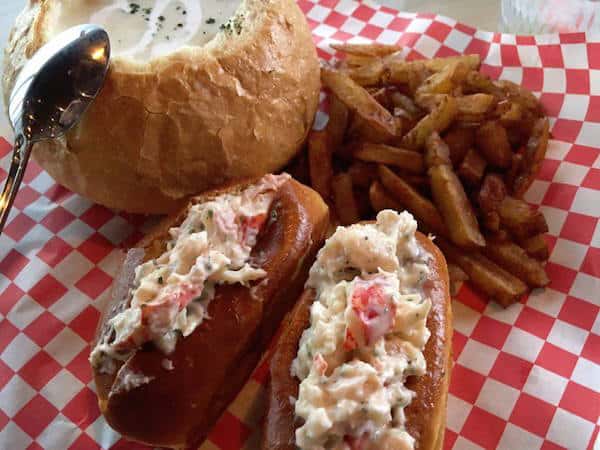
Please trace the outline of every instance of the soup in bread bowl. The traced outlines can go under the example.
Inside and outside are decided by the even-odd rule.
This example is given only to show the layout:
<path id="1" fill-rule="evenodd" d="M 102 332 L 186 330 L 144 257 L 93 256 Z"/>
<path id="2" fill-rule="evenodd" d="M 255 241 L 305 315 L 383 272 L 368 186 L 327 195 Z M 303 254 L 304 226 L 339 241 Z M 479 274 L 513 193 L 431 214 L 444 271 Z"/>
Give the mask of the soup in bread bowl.
<path id="1" fill-rule="evenodd" d="M 304 17 L 294 0 L 30 0 L 16 21 L 7 45 L 3 82 L 5 102 L 23 65 L 47 40 L 78 23 L 98 23 L 106 28 L 111 39 L 111 65 L 105 86 L 79 125 L 61 139 L 35 144 L 33 156 L 60 184 L 103 205 L 136 213 L 164 213 L 178 209 L 187 197 L 228 181 L 280 170 L 295 154 L 302 145 L 312 125 L 319 98 L 319 64 L 311 34 Z"/>

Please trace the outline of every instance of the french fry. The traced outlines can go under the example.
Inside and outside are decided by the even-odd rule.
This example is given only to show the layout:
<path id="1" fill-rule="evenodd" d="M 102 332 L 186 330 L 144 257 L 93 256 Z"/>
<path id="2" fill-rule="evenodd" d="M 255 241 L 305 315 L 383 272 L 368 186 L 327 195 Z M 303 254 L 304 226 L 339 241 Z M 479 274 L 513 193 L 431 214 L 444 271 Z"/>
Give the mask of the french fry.
<path id="1" fill-rule="evenodd" d="M 546 241 L 543 234 L 538 234 L 526 239 L 519 242 L 520 246 L 531 256 L 536 259 L 544 261 L 549 258 L 549 249 Z"/>
<path id="2" fill-rule="evenodd" d="M 479 55 L 475 54 L 471 54 L 469 55 L 464 55 L 451 57 L 447 57 L 435 58 L 425 61 L 425 64 L 428 69 L 432 71 L 439 71 L 443 70 L 445 66 L 459 63 L 465 65 L 468 69 L 473 70 L 478 70 L 481 63 L 481 59 Z"/>
<path id="3" fill-rule="evenodd" d="M 418 106 L 424 110 L 430 112 L 436 109 L 449 94 L 431 93 L 422 93 L 419 95 L 415 96 L 415 101 Z"/>
<path id="4" fill-rule="evenodd" d="M 451 240 L 461 247 L 472 248 L 480 247 L 485 245 L 485 241 L 480 232 L 474 211 L 458 178 L 452 169 L 448 147 L 435 131 L 426 141 L 426 152 L 425 161 L 428 168 L 432 197 L 446 224 Z"/>
<path id="5" fill-rule="evenodd" d="M 380 182 L 376 180 L 371 185 L 369 191 L 369 196 L 372 207 L 375 212 L 378 212 L 385 209 L 390 209 L 400 211 L 404 209 L 402 205 L 394 198 L 391 197 Z"/>
<path id="6" fill-rule="evenodd" d="M 444 236 L 448 234 L 448 231 L 439 212 L 431 201 L 424 197 L 410 185 L 388 168 L 380 164 L 379 169 L 380 179 L 383 185 L 395 199 L 417 218 L 425 226 L 427 230 L 435 234 Z"/>
<path id="7" fill-rule="evenodd" d="M 481 92 L 493 95 L 502 100 L 510 100 L 519 103 L 525 108 L 529 110 L 537 116 L 541 115 L 543 109 L 537 98 L 530 92 L 513 82 L 506 80 L 492 81 L 488 76 L 476 71 L 472 71 L 466 76 L 465 85 L 467 92 Z"/>
<path id="8" fill-rule="evenodd" d="M 487 234 L 486 241 L 489 239 L 498 242 L 512 242 L 512 238 L 508 231 L 502 228 L 497 229 L 497 230 Z"/>
<path id="9" fill-rule="evenodd" d="M 429 178 L 425 175 L 416 175 L 400 171 L 396 171 L 397 175 L 410 185 L 420 192 L 429 187 Z"/>
<path id="10" fill-rule="evenodd" d="M 391 139 L 396 136 L 396 123 L 392 115 L 382 106 L 363 88 L 346 75 L 340 72 L 331 69 L 323 68 L 321 71 L 321 76 L 324 83 L 345 105 L 359 116 L 370 126 L 378 132 L 387 136 Z"/>
<path id="11" fill-rule="evenodd" d="M 392 107 L 392 105 L 387 94 L 387 89 L 383 88 L 379 88 L 372 91 L 374 92 L 369 92 L 369 88 L 367 90 L 377 102 L 389 111 Z"/>
<path id="12" fill-rule="evenodd" d="M 308 163 L 308 157 L 307 152 L 302 151 L 288 164 L 284 170 L 297 180 L 302 183 L 307 185 L 311 184 Z"/>
<path id="13" fill-rule="evenodd" d="M 490 77 L 477 71 L 473 70 L 467 76 L 463 84 L 465 94 L 474 93 L 484 93 L 493 95 L 498 98 L 504 99 L 505 95 L 503 91 L 497 86 L 493 82 Z"/>
<path id="14" fill-rule="evenodd" d="M 525 202 L 519 199 L 507 195 L 498 206 L 497 210 L 502 224 L 514 235 L 519 239 L 525 239 L 540 233 L 544 233 L 548 231 L 548 227 L 545 219 L 543 215 L 540 211 L 534 210 Z"/>
<path id="15" fill-rule="evenodd" d="M 402 108 L 413 120 L 422 117 L 423 113 L 422 111 L 415 103 L 411 98 L 405 95 L 398 91 L 394 91 L 390 93 L 390 99 L 396 108 Z"/>
<path id="16" fill-rule="evenodd" d="M 456 63 L 445 65 L 439 72 L 435 72 L 426 79 L 424 81 L 418 88 L 415 93 L 415 99 L 424 94 L 448 94 L 455 88 L 455 78 L 459 80 L 456 81 L 462 81 L 467 73 L 466 66 Z"/>
<path id="17" fill-rule="evenodd" d="M 508 138 L 505 128 L 496 121 L 489 121 L 482 125 L 476 132 L 476 143 L 477 147 L 485 158 L 490 164 L 500 168 L 506 168 L 510 167 L 512 154 L 512 150 Z"/>
<path id="18" fill-rule="evenodd" d="M 384 61 L 378 58 L 371 63 L 349 68 L 346 72 L 348 76 L 360 86 L 374 86 L 382 84 L 382 79 L 384 75 L 385 67 Z"/>
<path id="19" fill-rule="evenodd" d="M 483 212 L 489 212 L 496 211 L 501 203 L 507 195 L 506 185 L 499 174 L 489 173 L 485 178 L 477 195 L 477 201 L 480 207 Z"/>
<path id="20" fill-rule="evenodd" d="M 408 63 L 406 76 L 408 80 L 403 84 L 406 84 L 409 93 L 414 96 L 417 90 L 431 74 L 431 71 L 427 69 L 423 61 L 414 61 L 409 63 Z M 394 64 L 390 64 L 388 67 L 389 78 L 391 83 L 399 84 L 401 80 L 401 73 L 397 74 L 394 68 Z"/>
<path id="21" fill-rule="evenodd" d="M 428 168 L 432 195 L 434 202 L 443 218 L 448 230 L 451 240 L 462 248 L 476 248 L 485 246 L 485 239 L 479 230 L 479 226 L 472 207 L 469 202 L 463 187 L 450 165 L 439 165 Z"/>
<path id="22" fill-rule="evenodd" d="M 377 166 L 374 164 L 365 163 L 360 161 L 354 161 L 348 169 L 348 173 L 352 179 L 353 185 L 363 188 L 369 188 L 372 182 L 378 178 L 378 173 Z"/>
<path id="23" fill-rule="evenodd" d="M 480 59 L 478 55 L 468 55 L 456 57 L 438 58 L 427 60 L 406 61 L 400 53 L 392 53 L 381 59 L 374 59 L 372 63 L 353 68 L 348 71 L 348 75 L 355 81 L 362 86 L 367 86 L 387 84 L 411 84 L 411 80 L 413 81 L 419 80 L 418 84 L 413 87 L 412 92 L 433 72 L 437 72 L 442 70 L 449 65 L 452 65 L 460 63 L 470 69 L 475 69 L 479 67 L 480 63 Z"/>
<path id="24" fill-rule="evenodd" d="M 443 101 L 439 104 L 437 108 L 420 120 L 414 128 L 413 128 L 403 137 L 401 142 L 403 147 L 413 150 L 419 150 L 423 147 L 428 136 L 434 131 L 440 133 L 449 127 L 456 114 L 456 103 L 453 97 L 445 97 Z"/>
<path id="25" fill-rule="evenodd" d="M 481 211 L 480 213 L 482 226 L 491 232 L 499 232 L 500 228 L 500 217 L 496 211 L 485 212 Z"/>
<path id="26" fill-rule="evenodd" d="M 354 151 L 354 157 L 362 161 L 379 163 L 394 166 L 412 173 L 421 174 L 424 170 L 423 155 L 417 152 L 403 149 L 383 144 L 363 143 Z"/>
<path id="27" fill-rule="evenodd" d="M 351 155 L 346 152 L 347 149 L 354 147 L 357 142 L 388 143 L 396 141 L 398 138 L 392 138 L 389 133 L 371 125 L 360 116 L 357 114 L 353 114 L 351 121 L 346 133 L 347 139 L 351 144 L 345 148 L 340 152 L 350 158 Z M 392 117 L 396 127 L 397 132 L 401 132 L 396 121 L 397 117 Z"/>
<path id="28" fill-rule="evenodd" d="M 478 252 L 466 252 L 447 242 L 446 240 L 438 238 L 435 242 L 442 250 L 447 259 L 461 267 L 469 277 L 469 281 L 484 293 L 504 307 L 507 307 L 518 301 L 527 290 L 527 285 L 519 279 L 490 260 Z"/>
<path id="29" fill-rule="evenodd" d="M 417 88 L 427 77 L 431 75 L 431 71 L 427 67 L 425 61 L 421 60 L 412 61 L 408 62 L 396 55 L 390 55 L 384 59 L 384 69 L 382 79 L 382 83 L 395 85 L 404 84 L 408 85 L 410 93 L 414 93 Z"/>
<path id="30" fill-rule="evenodd" d="M 514 186 L 516 180 L 521 171 L 521 167 L 523 163 L 524 148 L 517 152 L 512 154 L 511 161 L 511 165 L 507 172 L 505 173 L 504 178 L 507 186 Z"/>
<path id="31" fill-rule="evenodd" d="M 325 128 L 326 132 L 329 136 L 330 143 L 333 150 L 336 151 L 341 148 L 344 141 L 345 133 L 348 126 L 349 116 L 348 107 L 335 96 L 331 96 L 329 112 L 329 119 Z"/>
<path id="32" fill-rule="evenodd" d="M 502 242 L 488 239 L 485 252 L 488 257 L 499 265 L 513 274 L 533 288 L 546 286 L 549 282 L 548 277 L 539 261 L 529 256 L 525 250 L 516 244 L 510 241 Z"/>
<path id="33" fill-rule="evenodd" d="M 343 225 L 348 225 L 359 221 L 360 217 L 357 203 L 354 196 L 353 189 L 352 180 L 349 174 L 342 172 L 333 177 L 332 184 L 332 189 L 334 202 L 338 218 Z"/>
<path id="34" fill-rule="evenodd" d="M 463 282 L 469 279 L 468 275 L 457 265 L 452 263 L 448 263 L 448 269 L 450 285 L 450 292 L 452 297 L 457 296 L 462 286 Z"/>
<path id="35" fill-rule="evenodd" d="M 350 54 L 347 54 L 345 58 L 341 63 L 343 66 L 351 69 L 368 66 L 375 63 L 379 58 L 379 57 L 366 56 Z"/>
<path id="36" fill-rule="evenodd" d="M 523 88 L 519 85 L 509 80 L 499 80 L 492 83 L 502 92 L 503 97 L 519 104 L 539 116 L 543 113 L 543 109 L 538 99 L 529 91 Z"/>
<path id="37" fill-rule="evenodd" d="M 454 166 L 458 166 L 465 156 L 468 150 L 474 146 L 475 138 L 475 130 L 471 128 L 452 126 L 445 134 L 443 138 L 450 150 L 450 158 Z"/>
<path id="38" fill-rule="evenodd" d="M 311 184 L 316 191 L 325 199 L 330 198 L 331 192 L 331 181 L 333 176 L 332 159 L 332 152 L 328 140 L 328 134 L 324 131 L 312 131 L 309 136 L 308 143 L 308 161 Z"/>
<path id="39" fill-rule="evenodd" d="M 456 120 L 458 121 L 471 122 L 482 122 L 486 116 L 493 108 L 496 102 L 496 98 L 489 94 L 478 93 L 476 94 L 467 95 L 459 97 L 456 97 L 457 107 L 457 113 Z"/>
<path id="40" fill-rule="evenodd" d="M 513 101 L 507 100 L 503 100 L 498 103 L 496 109 L 495 114 L 499 121 L 504 127 L 508 127 L 517 126 L 523 117 L 523 107 L 518 103 Z"/>
<path id="41" fill-rule="evenodd" d="M 540 118 L 535 122 L 523 156 L 523 159 L 520 165 L 521 172 L 517 175 L 513 185 L 513 195 L 519 198 L 523 196 L 537 174 L 546 154 L 549 136 L 549 123 L 547 118 Z"/>
<path id="42" fill-rule="evenodd" d="M 425 148 L 426 146 L 425 155 L 425 162 L 427 167 L 431 167 L 439 165 L 450 165 L 451 163 L 449 153 L 449 149 L 446 143 L 442 140 L 437 132 L 433 132 L 426 141 Z"/>
<path id="43" fill-rule="evenodd" d="M 330 45 L 334 49 L 351 55 L 373 57 L 383 57 L 397 52 L 402 50 L 401 46 L 376 43 L 359 44 L 347 43 L 335 43 Z"/>
<path id="44" fill-rule="evenodd" d="M 471 148 L 467 153 L 460 164 L 457 173 L 462 181 L 469 186 L 477 186 L 481 183 L 486 166 L 486 161 L 480 156 L 478 152 Z"/>

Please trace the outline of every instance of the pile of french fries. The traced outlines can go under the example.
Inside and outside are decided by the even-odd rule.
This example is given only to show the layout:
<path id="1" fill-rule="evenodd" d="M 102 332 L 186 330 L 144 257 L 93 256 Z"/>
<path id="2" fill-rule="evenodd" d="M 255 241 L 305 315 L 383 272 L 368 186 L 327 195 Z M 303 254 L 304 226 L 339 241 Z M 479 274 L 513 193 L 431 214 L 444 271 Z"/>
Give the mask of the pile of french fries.
<path id="1" fill-rule="evenodd" d="M 420 229 L 435 236 L 449 263 L 452 290 L 455 295 L 463 281 L 468 280 L 490 298 L 505 306 L 518 301 L 529 289 L 545 286 L 549 281 L 542 264 L 550 255 L 543 234 L 549 229 L 543 215 L 529 206 L 522 197 L 537 173 L 544 158 L 549 138 L 549 123 L 536 97 L 510 81 L 494 81 L 479 71 L 480 59 L 477 54 L 406 62 L 399 47 L 379 44 L 341 44 L 333 47 L 346 56 L 337 67 L 324 67 L 321 72 L 322 82 L 331 91 L 329 121 L 323 130 L 312 132 L 309 138 L 307 161 L 299 158 L 291 169 L 298 178 L 305 176 L 312 185 L 332 206 L 341 224 L 349 224 L 370 218 L 381 209 L 409 210 L 418 221 Z"/>

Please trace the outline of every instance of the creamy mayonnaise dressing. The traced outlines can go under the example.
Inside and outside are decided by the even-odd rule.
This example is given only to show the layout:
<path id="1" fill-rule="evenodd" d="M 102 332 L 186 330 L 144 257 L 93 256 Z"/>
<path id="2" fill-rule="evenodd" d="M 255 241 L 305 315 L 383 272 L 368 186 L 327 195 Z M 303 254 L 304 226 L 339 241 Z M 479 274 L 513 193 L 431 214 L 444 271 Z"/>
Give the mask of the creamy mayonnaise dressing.
<path id="1" fill-rule="evenodd" d="M 277 189 L 289 179 L 289 175 L 265 175 L 258 183 L 247 188 L 239 194 L 224 194 L 204 203 L 192 205 L 181 225 L 169 230 L 170 239 L 163 254 L 136 267 L 134 285 L 129 294 L 127 307 L 110 319 L 107 330 L 97 344 L 90 356 L 91 365 L 102 373 L 115 373 L 117 360 L 125 360 L 145 343 L 152 342 L 166 354 L 172 353 L 179 335 L 186 337 L 207 318 L 208 306 L 213 297 L 216 285 L 240 283 L 245 285 L 266 275 L 265 270 L 249 265 L 250 255 L 262 226 L 265 222 Z"/>
<path id="2" fill-rule="evenodd" d="M 316 298 L 310 310 L 310 324 L 301 337 L 298 354 L 292 365 L 292 374 L 300 380 L 299 395 L 295 403 L 295 414 L 304 421 L 296 431 L 296 446 L 304 450 L 341 449 L 364 450 L 387 449 L 413 449 L 414 440 L 405 429 L 404 409 L 411 401 L 414 394 L 404 386 L 407 376 L 418 376 L 425 373 L 426 363 L 422 352 L 430 334 L 425 322 L 432 302 L 424 296 L 422 285 L 429 273 L 428 262 L 430 256 L 418 244 L 415 237 L 417 223 L 410 214 L 385 210 L 378 213 L 376 224 L 357 224 L 345 228 L 339 227 L 320 250 L 306 286 L 316 291 Z"/>
<path id="3" fill-rule="evenodd" d="M 113 56 L 122 56 L 140 60 L 146 60 L 173 52 L 184 46 L 200 46 L 208 42 L 222 29 L 237 31 L 238 24 L 233 18 L 242 0 L 62 0 L 56 4 L 56 20 L 52 31 L 56 34 L 70 27 L 84 23 L 91 23 L 103 26 L 107 31 L 111 40 L 111 51 Z"/>

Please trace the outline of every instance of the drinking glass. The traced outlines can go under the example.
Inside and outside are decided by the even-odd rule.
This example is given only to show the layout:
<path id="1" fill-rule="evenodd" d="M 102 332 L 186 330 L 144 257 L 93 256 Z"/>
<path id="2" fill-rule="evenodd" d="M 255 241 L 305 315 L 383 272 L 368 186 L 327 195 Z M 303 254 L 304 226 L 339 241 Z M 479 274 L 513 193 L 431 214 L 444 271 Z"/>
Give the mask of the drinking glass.
<path id="1" fill-rule="evenodd" d="M 596 0 L 501 0 L 500 31 L 517 34 L 537 34 L 561 32 L 574 32 L 579 31 L 600 32 L 600 2 Z"/>

